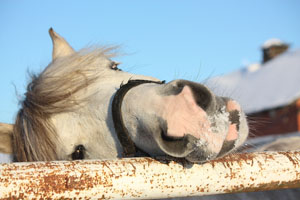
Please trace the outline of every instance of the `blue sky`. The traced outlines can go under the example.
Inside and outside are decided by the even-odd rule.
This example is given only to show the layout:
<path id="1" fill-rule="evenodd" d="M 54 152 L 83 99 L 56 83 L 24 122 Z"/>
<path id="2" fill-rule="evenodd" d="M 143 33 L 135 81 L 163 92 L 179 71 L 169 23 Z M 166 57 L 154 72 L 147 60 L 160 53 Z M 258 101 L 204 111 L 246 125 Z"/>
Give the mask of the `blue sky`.
<path id="1" fill-rule="evenodd" d="M 121 69 L 135 73 L 148 75 L 169 81 L 176 78 L 182 78 L 200 81 L 208 77 L 229 73 L 240 68 L 247 63 L 260 62 L 261 58 L 260 45 L 266 40 L 274 37 L 290 43 L 292 49 L 300 49 L 300 1 L 282 0 L 264 0 L 240 1 L 236 0 L 216 1 L 167 0 L 137 1 L 132 0 L 106 1 L 19 1 L 1 0 L 0 5 L 0 65 L 1 69 L 0 78 L 1 103 L 0 108 L 0 122 L 13 123 L 18 107 L 18 95 L 22 96 L 28 81 L 27 71 L 40 72 L 51 60 L 51 41 L 48 35 L 48 30 L 51 26 L 60 34 L 77 50 L 86 46 L 95 44 L 114 45 L 122 45 L 121 52 L 128 54 L 117 58 L 117 60 L 122 62 Z"/>

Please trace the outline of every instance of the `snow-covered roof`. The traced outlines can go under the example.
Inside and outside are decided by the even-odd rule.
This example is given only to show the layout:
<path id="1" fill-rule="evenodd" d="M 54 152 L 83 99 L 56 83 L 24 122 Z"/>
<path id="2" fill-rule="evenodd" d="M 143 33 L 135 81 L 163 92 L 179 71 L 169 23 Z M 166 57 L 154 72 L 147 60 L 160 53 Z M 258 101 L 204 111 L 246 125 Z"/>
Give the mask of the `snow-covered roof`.
<path id="1" fill-rule="evenodd" d="M 238 101 L 241 105 L 246 113 L 252 113 L 286 105 L 291 103 L 300 97 L 300 49 L 298 50 L 286 52 L 262 65 L 260 67 L 256 66 L 256 70 L 249 68 L 245 68 L 226 75 L 217 77 L 207 80 L 205 84 L 217 94 L 223 96 L 228 96 Z"/>
<path id="2" fill-rule="evenodd" d="M 280 46 L 285 44 L 284 42 L 279 39 L 275 38 L 271 38 L 273 39 L 270 39 L 264 42 L 262 46 L 262 49 L 266 49 L 271 47 L 272 46 Z"/>

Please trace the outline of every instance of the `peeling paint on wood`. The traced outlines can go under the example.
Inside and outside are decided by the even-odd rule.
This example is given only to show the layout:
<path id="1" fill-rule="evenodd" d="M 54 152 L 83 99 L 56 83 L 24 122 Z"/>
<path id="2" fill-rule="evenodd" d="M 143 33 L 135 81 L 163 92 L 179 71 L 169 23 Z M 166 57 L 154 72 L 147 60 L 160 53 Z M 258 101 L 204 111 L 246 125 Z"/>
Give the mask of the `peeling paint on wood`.
<path id="1" fill-rule="evenodd" d="M 132 158 L 112 160 L 64 161 L 0 164 L 0 199 L 6 199 L 33 198 L 38 199 L 43 198 L 73 198 L 126 199 L 145 199 L 208 195 L 213 194 L 243 192 L 253 191 L 272 190 L 284 188 L 296 188 L 300 187 L 300 152 L 266 152 L 264 153 L 254 153 L 230 155 L 204 164 L 192 164 L 181 161 L 176 161 L 156 160 L 149 158 Z"/>

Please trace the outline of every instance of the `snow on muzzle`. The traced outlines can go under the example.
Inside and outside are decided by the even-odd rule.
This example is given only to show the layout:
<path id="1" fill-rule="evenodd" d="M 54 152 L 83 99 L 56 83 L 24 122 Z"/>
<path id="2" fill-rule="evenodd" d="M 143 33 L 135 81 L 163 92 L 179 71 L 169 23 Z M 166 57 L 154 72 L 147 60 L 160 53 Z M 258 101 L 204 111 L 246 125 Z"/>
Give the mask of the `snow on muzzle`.
<path id="1" fill-rule="evenodd" d="M 224 154 L 232 150 L 235 146 L 235 141 L 239 138 L 240 115 L 241 110 L 239 105 L 236 102 L 229 99 L 215 96 L 208 88 L 200 84 L 183 80 L 176 80 L 165 85 L 161 116 L 163 121 L 160 144 L 161 148 L 169 155 L 177 157 L 185 157 L 189 160 L 195 162 L 211 159 Z"/>

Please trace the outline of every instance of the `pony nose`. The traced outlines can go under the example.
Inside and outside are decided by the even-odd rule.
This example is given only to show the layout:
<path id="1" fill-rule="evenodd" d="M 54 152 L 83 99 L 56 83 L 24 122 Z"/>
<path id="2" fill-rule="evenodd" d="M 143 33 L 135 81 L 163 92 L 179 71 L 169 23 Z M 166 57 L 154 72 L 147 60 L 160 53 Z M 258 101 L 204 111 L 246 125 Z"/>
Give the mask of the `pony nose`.
<path id="1" fill-rule="evenodd" d="M 209 112 L 213 112 L 216 108 L 216 98 L 210 90 L 205 86 L 201 84 L 185 80 L 175 80 L 170 82 L 165 85 L 165 89 L 166 94 L 176 95 L 180 93 L 183 89 L 186 85 L 187 86 L 192 90 L 193 96 L 198 106 L 199 106 L 205 111 L 209 113 Z"/>

